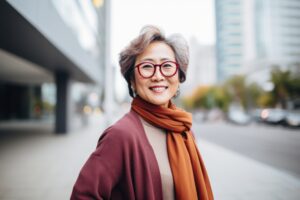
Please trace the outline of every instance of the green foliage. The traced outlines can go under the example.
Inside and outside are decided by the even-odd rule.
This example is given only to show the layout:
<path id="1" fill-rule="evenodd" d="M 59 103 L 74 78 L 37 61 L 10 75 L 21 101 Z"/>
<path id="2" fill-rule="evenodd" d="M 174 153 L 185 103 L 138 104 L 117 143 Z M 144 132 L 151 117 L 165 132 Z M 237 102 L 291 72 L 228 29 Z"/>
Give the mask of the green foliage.
<path id="1" fill-rule="evenodd" d="M 257 83 L 246 84 L 246 77 L 242 75 L 237 75 L 233 76 L 227 80 L 225 82 L 223 85 L 208 86 L 200 86 L 196 88 L 192 95 L 183 98 L 183 105 L 186 109 L 190 110 L 195 109 L 209 109 L 217 107 L 223 110 L 223 111 L 227 111 L 228 107 L 231 102 L 240 102 L 245 109 L 249 108 L 258 107 L 273 107 L 279 104 L 283 107 L 286 107 L 286 102 L 291 99 L 300 98 L 300 78 L 299 73 L 293 73 L 290 71 L 281 71 L 278 67 L 274 67 L 270 75 L 270 80 L 274 86 L 273 90 L 269 92 L 264 91 Z"/>
<path id="2" fill-rule="evenodd" d="M 280 102 L 282 105 L 282 107 L 285 107 L 284 102 L 287 99 L 288 95 L 288 88 L 290 80 L 290 71 L 282 71 L 278 68 L 276 67 L 272 70 L 271 75 L 271 81 L 274 85 L 274 89 L 272 91 L 273 98 L 274 98 L 276 102 Z"/>
<path id="3" fill-rule="evenodd" d="M 300 77 L 296 74 L 292 74 L 291 71 L 282 71 L 279 67 L 275 66 L 273 70 L 271 72 L 271 80 L 274 85 L 274 87 L 271 93 L 275 103 L 280 105 L 284 108 L 286 108 L 286 103 L 288 99 L 300 98 Z"/>
<path id="4" fill-rule="evenodd" d="M 217 107 L 223 110 L 223 111 L 227 111 L 229 104 L 231 100 L 230 94 L 228 92 L 224 87 L 225 86 L 214 86 L 210 91 L 211 98 L 212 104 L 211 108 L 212 107 Z"/>
<path id="5" fill-rule="evenodd" d="M 246 92 L 245 76 L 241 75 L 236 75 L 234 76 L 233 76 L 225 82 L 225 89 L 227 90 L 230 95 L 232 100 L 239 102 L 241 102 L 242 105 L 245 109 L 246 105 Z"/>
<path id="6" fill-rule="evenodd" d="M 271 93 L 264 93 L 259 96 L 258 97 L 256 101 L 256 102 L 258 106 L 258 107 L 262 108 L 267 107 L 271 107 L 275 106 L 274 98 L 273 97 Z"/>
<path id="7" fill-rule="evenodd" d="M 300 98 L 300 77 L 296 77 L 292 78 L 289 84 L 288 89 L 289 92 L 292 98 Z"/>
<path id="8" fill-rule="evenodd" d="M 191 96 L 184 97 L 183 100 L 183 104 L 186 109 L 190 110 L 199 108 L 200 109 L 211 109 L 215 107 L 217 107 L 225 111 L 227 110 L 230 100 L 229 94 L 224 90 L 223 86 L 200 86 L 195 89 L 195 90 Z"/>
<path id="9" fill-rule="evenodd" d="M 206 108 L 206 97 L 208 92 L 210 88 L 209 86 L 200 86 L 195 89 L 192 95 L 188 96 L 183 98 L 183 106 L 187 109 L 189 110 L 197 108 Z"/>

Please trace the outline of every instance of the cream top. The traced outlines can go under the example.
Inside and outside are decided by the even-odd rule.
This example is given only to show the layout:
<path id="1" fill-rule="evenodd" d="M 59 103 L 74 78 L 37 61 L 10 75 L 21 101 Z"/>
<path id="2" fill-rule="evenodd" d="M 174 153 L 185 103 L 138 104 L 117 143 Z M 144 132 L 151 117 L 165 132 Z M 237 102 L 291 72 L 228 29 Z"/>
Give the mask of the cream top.
<path id="1" fill-rule="evenodd" d="M 160 129 L 150 124 L 144 120 L 140 117 L 143 126 L 148 140 L 152 147 L 157 160 L 161 176 L 162 185 L 163 197 L 164 200 L 174 200 L 175 198 L 175 192 L 174 187 L 173 178 L 172 174 L 168 157 L 167 146 L 167 135 L 163 129 Z"/>

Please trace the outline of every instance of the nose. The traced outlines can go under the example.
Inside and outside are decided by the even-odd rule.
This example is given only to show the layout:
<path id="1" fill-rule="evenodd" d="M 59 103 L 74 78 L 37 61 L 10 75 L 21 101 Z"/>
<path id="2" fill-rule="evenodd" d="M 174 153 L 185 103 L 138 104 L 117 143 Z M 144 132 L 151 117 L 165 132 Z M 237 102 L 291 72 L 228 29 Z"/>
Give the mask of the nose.
<path id="1" fill-rule="evenodd" d="M 153 76 L 150 78 L 154 81 L 157 81 L 164 80 L 164 76 L 161 74 L 160 70 L 160 66 L 155 66 L 155 72 Z"/>

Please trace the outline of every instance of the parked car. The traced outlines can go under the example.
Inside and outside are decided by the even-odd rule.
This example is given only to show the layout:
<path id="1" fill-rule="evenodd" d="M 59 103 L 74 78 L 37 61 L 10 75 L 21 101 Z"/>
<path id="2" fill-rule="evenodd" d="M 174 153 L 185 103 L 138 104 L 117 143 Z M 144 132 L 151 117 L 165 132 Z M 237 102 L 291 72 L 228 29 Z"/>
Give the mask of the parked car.
<path id="1" fill-rule="evenodd" d="M 285 119 L 285 123 L 287 126 L 294 127 L 300 127 L 300 110 L 295 110 L 287 112 Z"/>
<path id="2" fill-rule="evenodd" d="M 254 109 L 250 111 L 250 115 L 254 121 L 259 122 L 263 121 L 262 120 L 261 114 L 262 114 L 263 109 L 257 108 L 255 109 Z"/>
<path id="3" fill-rule="evenodd" d="M 214 108 L 212 109 L 207 112 L 205 117 L 206 121 L 214 122 L 219 121 L 224 119 L 224 115 L 222 111 L 221 110 L 217 108 Z"/>
<path id="4" fill-rule="evenodd" d="M 230 106 L 228 112 L 227 117 L 230 122 L 241 125 L 246 125 L 250 123 L 251 121 L 251 117 L 245 112 L 241 106 L 234 104 Z"/>
<path id="5" fill-rule="evenodd" d="M 203 111 L 198 110 L 194 112 L 193 115 L 193 120 L 195 120 L 195 122 L 201 122 L 205 121 L 206 115 L 205 117 L 205 112 Z"/>
<path id="6" fill-rule="evenodd" d="M 287 111 L 283 109 L 277 108 L 266 108 L 268 109 L 263 109 L 261 112 L 261 120 L 268 123 L 273 124 L 281 124 L 285 122 L 286 114 L 287 116 Z"/>

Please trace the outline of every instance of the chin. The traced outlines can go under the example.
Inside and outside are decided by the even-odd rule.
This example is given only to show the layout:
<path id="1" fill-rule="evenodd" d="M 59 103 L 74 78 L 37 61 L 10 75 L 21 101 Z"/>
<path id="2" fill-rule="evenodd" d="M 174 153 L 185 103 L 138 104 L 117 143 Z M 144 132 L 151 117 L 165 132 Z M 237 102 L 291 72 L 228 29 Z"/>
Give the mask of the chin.
<path id="1" fill-rule="evenodd" d="M 158 99 L 154 99 L 156 100 L 152 99 L 154 100 L 150 101 L 150 103 L 161 106 L 163 106 L 167 104 L 168 104 L 169 100 L 169 99 L 164 100 Z"/>

